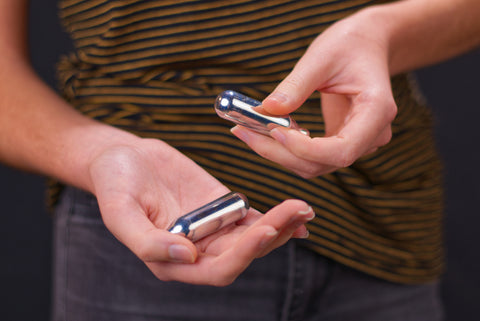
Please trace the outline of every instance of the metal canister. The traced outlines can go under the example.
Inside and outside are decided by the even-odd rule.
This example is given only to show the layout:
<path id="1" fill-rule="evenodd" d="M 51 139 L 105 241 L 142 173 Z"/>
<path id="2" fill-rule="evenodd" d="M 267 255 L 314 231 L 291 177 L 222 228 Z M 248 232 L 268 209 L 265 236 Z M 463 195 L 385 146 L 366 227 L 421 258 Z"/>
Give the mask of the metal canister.
<path id="1" fill-rule="evenodd" d="M 231 192 L 199 208 L 180 217 L 173 223 L 169 226 L 168 231 L 172 233 L 183 235 L 194 242 L 199 240 L 245 217 L 249 208 L 248 200 L 243 194 L 235 192 Z"/>
<path id="2" fill-rule="evenodd" d="M 214 106 L 217 113 L 220 117 L 233 122 L 239 125 L 246 127 L 264 135 L 268 135 L 271 130 L 276 127 L 283 127 L 297 130 L 306 135 L 309 135 L 308 130 L 299 127 L 292 117 L 288 115 L 280 116 L 267 114 L 261 106 L 261 102 L 252 98 L 231 90 L 228 90 L 223 92 L 216 98 Z"/>

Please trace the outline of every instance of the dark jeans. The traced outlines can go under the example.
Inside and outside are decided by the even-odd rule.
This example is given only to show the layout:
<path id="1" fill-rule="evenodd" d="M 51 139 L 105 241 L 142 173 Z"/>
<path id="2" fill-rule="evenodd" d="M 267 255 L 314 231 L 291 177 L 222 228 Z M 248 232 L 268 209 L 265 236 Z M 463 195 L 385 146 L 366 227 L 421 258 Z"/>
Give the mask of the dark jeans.
<path id="1" fill-rule="evenodd" d="M 222 288 L 189 285 L 176 282 L 163 282 L 155 278 L 141 261 L 113 237 L 104 226 L 94 197 L 69 187 L 64 194 L 55 215 L 55 256 L 53 321 L 78 321 L 87 320 L 98 321 L 195 320 L 214 321 L 238 320 L 245 321 L 294 320 L 311 321 L 316 320 L 367 321 L 431 321 L 442 320 L 443 314 L 438 291 L 438 284 L 416 285 L 400 285 L 377 279 L 336 263 L 312 252 L 293 241 L 263 258 L 255 261 L 232 285 Z"/>

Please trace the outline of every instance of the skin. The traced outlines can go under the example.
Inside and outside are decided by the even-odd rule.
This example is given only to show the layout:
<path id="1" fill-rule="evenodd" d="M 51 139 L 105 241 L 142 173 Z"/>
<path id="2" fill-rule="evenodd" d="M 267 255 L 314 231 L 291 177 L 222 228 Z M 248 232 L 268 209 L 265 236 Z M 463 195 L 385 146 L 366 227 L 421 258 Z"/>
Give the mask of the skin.
<path id="1" fill-rule="evenodd" d="M 397 112 L 390 85 L 390 76 L 442 61 L 477 47 L 480 43 L 480 2 L 476 0 L 405 0 L 383 5 L 372 6 L 336 23 L 316 38 L 291 72 L 263 102 L 263 108 L 273 115 L 284 115 L 295 111 L 315 91 L 321 92 L 322 108 L 326 126 L 325 137 L 308 137 L 294 130 L 278 128 L 271 131 L 271 139 L 239 126 L 231 131 L 260 155 L 285 167 L 305 178 L 312 178 L 350 165 L 362 156 L 373 152 L 391 140 L 391 124 Z"/>
<path id="2" fill-rule="evenodd" d="M 197 284 L 208 284 L 218 286 L 230 284 L 254 259 L 262 256 L 282 245 L 292 237 L 306 237 L 308 233 L 304 224 L 315 215 L 309 205 L 299 200 L 286 200 L 263 215 L 252 208 L 243 220 L 194 244 L 184 237 L 167 232 L 165 227 L 176 218 L 225 194 L 228 189 L 196 164 L 178 151 L 160 140 L 144 139 L 89 119 L 78 113 L 40 80 L 29 65 L 26 43 L 27 2 L 20 0 L 0 0 L 0 48 L 3 52 L 0 62 L 0 158 L 2 162 L 20 169 L 49 176 L 92 193 L 97 197 L 105 225 L 119 241 L 123 243 L 147 265 L 155 276 L 162 280 L 174 280 Z M 201 194 L 197 186 L 202 186 Z"/>
<path id="3" fill-rule="evenodd" d="M 96 195 L 106 227 L 143 261 L 159 279 L 220 286 L 230 284 L 255 258 L 265 255 L 293 237 L 306 237 L 307 232 L 303 224 L 315 216 L 308 204 L 299 200 L 286 200 L 263 215 L 252 209 L 244 220 L 194 244 L 185 238 L 165 232 L 166 225 L 177 217 L 226 193 L 228 189 L 181 153 L 159 140 L 144 139 L 83 117 L 61 99 L 37 77 L 28 62 L 26 43 L 26 0 L 0 0 L 0 122 L 0 161 L 18 168 L 53 177 Z M 322 91 L 323 111 L 327 125 L 326 137 L 309 138 L 295 132 L 276 129 L 271 132 L 271 138 L 256 134 L 237 126 L 231 131 L 262 156 L 280 164 L 304 177 L 314 177 L 351 164 L 359 157 L 387 143 L 391 135 L 390 123 L 397 114 L 389 83 L 390 75 L 446 59 L 479 45 L 479 24 L 475 16 L 480 10 L 478 0 L 408 0 L 366 9 L 335 24 L 315 40 L 291 73 L 262 104 L 271 114 L 285 114 L 297 109 L 314 90 Z M 445 16 L 454 17 L 454 29 L 443 23 Z M 433 39 L 432 34 L 439 35 L 432 43 L 418 40 Z M 208 193 L 199 193 L 197 186 L 204 186 Z"/>

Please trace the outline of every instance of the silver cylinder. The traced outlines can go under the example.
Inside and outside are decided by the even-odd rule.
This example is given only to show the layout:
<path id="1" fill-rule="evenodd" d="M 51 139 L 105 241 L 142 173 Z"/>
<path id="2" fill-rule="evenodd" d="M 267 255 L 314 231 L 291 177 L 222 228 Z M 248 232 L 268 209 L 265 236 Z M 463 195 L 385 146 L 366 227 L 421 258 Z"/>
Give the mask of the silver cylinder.
<path id="1" fill-rule="evenodd" d="M 199 240 L 221 229 L 226 226 L 235 222 L 245 217 L 249 208 L 248 200 L 242 193 L 231 192 L 195 210 L 180 217 L 167 228 L 169 232 L 183 235 L 194 242 Z"/>
<path id="2" fill-rule="evenodd" d="M 277 127 L 283 127 L 297 130 L 306 135 L 309 135 L 308 130 L 299 127 L 297 123 L 288 115 L 283 116 L 269 115 L 264 112 L 260 106 L 261 102 L 234 91 L 228 90 L 223 92 L 216 98 L 215 105 L 215 109 L 218 115 L 223 118 L 230 121 L 253 130 L 264 135 L 268 135 L 271 130 Z"/>

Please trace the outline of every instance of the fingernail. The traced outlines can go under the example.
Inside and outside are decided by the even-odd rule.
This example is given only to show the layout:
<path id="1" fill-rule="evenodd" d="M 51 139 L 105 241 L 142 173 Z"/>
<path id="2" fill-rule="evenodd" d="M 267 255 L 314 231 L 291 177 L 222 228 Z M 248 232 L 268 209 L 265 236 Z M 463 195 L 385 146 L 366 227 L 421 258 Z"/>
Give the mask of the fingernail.
<path id="1" fill-rule="evenodd" d="M 301 236 L 299 237 L 303 239 L 304 239 L 308 238 L 310 234 L 308 230 L 305 230 L 305 233 Z"/>
<path id="2" fill-rule="evenodd" d="M 278 234 L 278 231 L 272 227 L 271 230 L 265 233 L 264 238 L 261 242 L 260 244 L 261 248 L 263 248 L 267 247 Z"/>
<path id="3" fill-rule="evenodd" d="M 283 131 L 277 128 L 275 128 L 270 131 L 270 135 L 276 140 L 282 144 L 284 144 L 286 140 L 286 138 L 285 134 L 282 132 Z"/>
<path id="4" fill-rule="evenodd" d="M 189 263 L 193 263 L 194 261 L 194 257 L 189 248 L 183 245 L 178 244 L 174 244 L 169 246 L 168 251 L 170 259 L 177 262 Z"/>
<path id="5" fill-rule="evenodd" d="M 233 132 L 231 133 L 241 140 L 247 144 L 248 144 L 249 140 L 250 140 L 250 136 L 248 132 L 248 131 L 236 126 L 237 127 L 233 127 L 230 131 Z"/>
<path id="6" fill-rule="evenodd" d="M 278 233 L 278 231 L 272 228 L 272 230 L 266 233 L 265 232 L 265 236 L 272 237 L 276 236 Z"/>
<path id="7" fill-rule="evenodd" d="M 309 220 L 312 220 L 315 216 L 315 214 L 311 206 L 310 205 L 307 209 L 303 210 L 297 212 L 297 214 L 307 216 L 305 217 Z"/>

